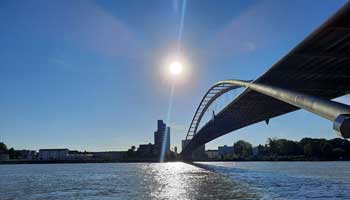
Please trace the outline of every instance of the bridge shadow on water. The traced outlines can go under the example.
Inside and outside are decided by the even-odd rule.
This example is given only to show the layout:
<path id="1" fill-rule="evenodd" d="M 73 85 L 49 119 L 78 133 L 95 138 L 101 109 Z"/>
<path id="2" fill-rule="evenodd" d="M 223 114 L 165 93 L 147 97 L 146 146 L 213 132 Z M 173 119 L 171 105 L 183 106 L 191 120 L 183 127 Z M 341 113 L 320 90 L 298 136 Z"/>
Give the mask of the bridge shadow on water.
<path id="1" fill-rule="evenodd" d="M 219 174 L 236 183 L 244 186 L 259 195 L 259 198 L 266 199 L 303 199 L 307 198 L 328 199 L 350 199 L 346 191 L 350 190 L 350 177 L 348 172 L 343 170 L 350 165 L 350 162 L 211 162 L 194 162 L 189 164 Z"/>

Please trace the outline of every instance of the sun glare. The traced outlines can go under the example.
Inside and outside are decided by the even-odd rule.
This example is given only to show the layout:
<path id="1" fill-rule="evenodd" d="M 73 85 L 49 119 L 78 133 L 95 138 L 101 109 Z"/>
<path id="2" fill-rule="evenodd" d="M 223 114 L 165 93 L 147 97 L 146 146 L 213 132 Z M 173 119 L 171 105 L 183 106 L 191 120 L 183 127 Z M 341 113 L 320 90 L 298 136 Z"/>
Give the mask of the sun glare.
<path id="1" fill-rule="evenodd" d="M 183 68 L 182 64 L 180 62 L 174 61 L 176 62 L 172 62 L 169 67 L 170 71 L 170 73 L 174 75 L 178 75 L 182 72 Z"/>

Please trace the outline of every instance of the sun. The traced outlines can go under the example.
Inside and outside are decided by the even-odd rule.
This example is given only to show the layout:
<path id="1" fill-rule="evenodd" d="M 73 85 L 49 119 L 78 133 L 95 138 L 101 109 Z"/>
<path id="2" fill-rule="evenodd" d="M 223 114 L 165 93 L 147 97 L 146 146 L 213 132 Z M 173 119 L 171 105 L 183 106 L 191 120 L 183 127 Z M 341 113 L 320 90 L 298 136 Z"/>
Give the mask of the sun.
<path id="1" fill-rule="evenodd" d="M 173 61 L 175 62 L 172 62 L 169 66 L 170 73 L 174 75 L 177 75 L 181 74 L 181 73 L 183 69 L 183 67 L 181 63 L 177 61 Z"/>

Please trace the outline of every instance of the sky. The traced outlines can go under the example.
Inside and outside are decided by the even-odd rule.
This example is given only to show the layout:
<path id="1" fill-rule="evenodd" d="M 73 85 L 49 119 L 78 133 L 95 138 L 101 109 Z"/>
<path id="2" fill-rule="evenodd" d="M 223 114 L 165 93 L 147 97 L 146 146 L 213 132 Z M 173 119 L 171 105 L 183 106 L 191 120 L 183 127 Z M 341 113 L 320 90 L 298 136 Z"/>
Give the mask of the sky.
<path id="1" fill-rule="evenodd" d="M 244 0 L 239 1 L 225 0 L 144 0 L 112 1 L 114 0 L 84 1 L 41 1 L 5 0 L 0 2 L 0 140 L 17 149 L 64 148 L 93 151 L 116 150 L 127 150 L 132 145 L 152 142 L 158 119 L 166 119 L 171 128 L 171 144 L 181 149 L 180 144 L 185 137 L 190 122 L 199 103 L 206 90 L 217 81 L 228 79 L 254 80 L 267 70 L 347 2 L 343 0 L 306 1 L 302 0 L 285 1 L 273 0 Z M 214 149 L 220 145 L 232 145 L 236 140 L 244 139 L 255 145 L 265 143 L 270 136 L 298 140 L 304 137 L 316 137 L 333 138 L 338 136 L 332 129 L 332 123 L 305 111 L 297 111 L 271 120 L 268 126 L 264 123 L 259 123 L 225 135 L 207 144 L 207 149 Z M 174 79 L 168 72 L 168 64 L 175 59 L 180 59 L 183 65 L 183 73 Z M 350 104 L 350 98 L 346 96 L 336 100 Z M 171 102 L 169 98 L 172 84 L 174 88 Z"/>

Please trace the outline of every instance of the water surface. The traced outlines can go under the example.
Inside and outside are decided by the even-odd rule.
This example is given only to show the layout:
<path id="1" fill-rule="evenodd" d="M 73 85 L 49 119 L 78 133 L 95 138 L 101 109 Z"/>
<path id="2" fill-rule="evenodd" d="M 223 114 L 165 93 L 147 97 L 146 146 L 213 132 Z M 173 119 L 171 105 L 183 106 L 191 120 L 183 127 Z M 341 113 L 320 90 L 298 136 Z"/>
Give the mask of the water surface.
<path id="1" fill-rule="evenodd" d="M 307 199 L 311 198 L 322 199 L 350 199 L 348 193 L 350 189 L 350 162 L 239 162 L 199 163 L 201 167 L 179 162 L 175 163 L 117 163 L 83 164 L 20 165 L 0 165 L 0 200 L 25 199 L 55 199 L 59 200 L 68 199 L 120 199 L 124 200 L 129 199 Z"/>
<path id="2" fill-rule="evenodd" d="M 215 163 L 199 163 L 208 169 L 229 177 L 236 182 L 248 184 L 249 188 L 260 194 L 260 197 L 264 199 L 350 199 L 350 162 L 219 162 Z"/>

